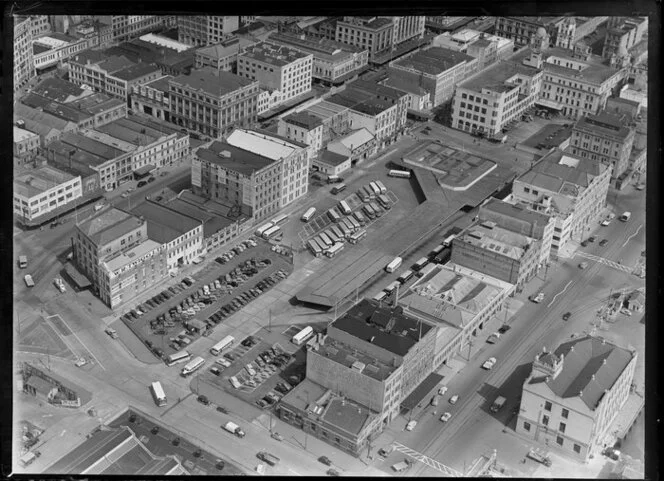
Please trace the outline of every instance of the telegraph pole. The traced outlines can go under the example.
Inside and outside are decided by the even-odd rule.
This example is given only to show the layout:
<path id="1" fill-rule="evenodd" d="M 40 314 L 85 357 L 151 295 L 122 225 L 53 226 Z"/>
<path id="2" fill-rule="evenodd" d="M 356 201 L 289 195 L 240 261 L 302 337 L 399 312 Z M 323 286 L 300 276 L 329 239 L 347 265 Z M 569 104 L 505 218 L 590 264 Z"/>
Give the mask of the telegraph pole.
<path id="1" fill-rule="evenodd" d="M 472 338 L 469 337 L 468 344 L 468 359 L 467 359 L 470 363 L 471 357 L 471 351 L 473 344 Z M 471 335 L 472 337 L 472 334 Z"/>
<path id="2" fill-rule="evenodd" d="M 268 328 L 268 332 L 272 332 L 271 329 L 271 316 L 272 318 L 271 308 L 269 311 L 269 317 L 268 322 L 269 320 Z"/>

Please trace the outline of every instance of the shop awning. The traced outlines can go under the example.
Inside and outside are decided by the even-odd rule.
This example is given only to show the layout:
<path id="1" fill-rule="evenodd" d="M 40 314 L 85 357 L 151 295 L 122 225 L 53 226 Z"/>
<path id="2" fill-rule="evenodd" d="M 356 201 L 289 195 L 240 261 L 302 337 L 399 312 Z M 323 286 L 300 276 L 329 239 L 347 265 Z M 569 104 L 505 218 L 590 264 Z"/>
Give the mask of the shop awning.
<path id="1" fill-rule="evenodd" d="M 428 396 L 434 391 L 435 391 L 442 380 L 443 376 L 436 373 L 432 373 L 421 382 L 401 404 L 401 408 L 410 411 L 416 407 Z"/>
<path id="2" fill-rule="evenodd" d="M 535 105 L 555 110 L 562 110 L 563 106 L 562 104 L 546 99 L 540 99 L 535 102 Z"/>
<path id="3" fill-rule="evenodd" d="M 65 264 L 65 271 L 68 276 L 76 285 L 79 289 L 83 289 L 87 288 L 91 286 L 91 282 L 83 275 L 70 263 Z"/>
<path id="4" fill-rule="evenodd" d="M 148 164 L 135 170 L 134 175 L 138 177 L 143 177 L 147 175 L 151 172 L 156 168 L 156 166 L 152 164 Z"/>

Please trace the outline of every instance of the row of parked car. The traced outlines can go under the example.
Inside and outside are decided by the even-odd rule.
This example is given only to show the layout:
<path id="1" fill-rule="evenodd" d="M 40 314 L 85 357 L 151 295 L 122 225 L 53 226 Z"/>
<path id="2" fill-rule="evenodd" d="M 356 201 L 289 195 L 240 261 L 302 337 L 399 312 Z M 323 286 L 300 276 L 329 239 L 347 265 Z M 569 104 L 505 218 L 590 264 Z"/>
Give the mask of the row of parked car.
<path id="1" fill-rule="evenodd" d="M 229 251 L 220 256 L 215 259 L 219 264 L 224 264 L 231 260 L 231 259 L 245 250 L 249 248 L 256 247 L 257 245 L 255 238 L 251 237 L 250 238 L 240 243 Z"/>
<path id="2" fill-rule="evenodd" d="M 243 307 L 276 284 L 288 276 L 287 272 L 279 270 L 260 281 L 255 287 L 244 292 L 235 297 L 233 300 L 221 307 L 218 311 L 213 314 L 205 321 L 208 326 L 217 324 L 227 317 L 231 315 L 236 311 Z M 239 278 L 238 282 L 245 282 Z M 263 262 L 270 260 L 266 259 Z"/>
<path id="3" fill-rule="evenodd" d="M 152 298 L 144 302 L 121 317 L 121 319 L 132 322 L 159 305 L 169 299 L 173 296 L 191 287 L 196 281 L 190 276 L 186 276 L 181 282 L 166 289 Z"/>

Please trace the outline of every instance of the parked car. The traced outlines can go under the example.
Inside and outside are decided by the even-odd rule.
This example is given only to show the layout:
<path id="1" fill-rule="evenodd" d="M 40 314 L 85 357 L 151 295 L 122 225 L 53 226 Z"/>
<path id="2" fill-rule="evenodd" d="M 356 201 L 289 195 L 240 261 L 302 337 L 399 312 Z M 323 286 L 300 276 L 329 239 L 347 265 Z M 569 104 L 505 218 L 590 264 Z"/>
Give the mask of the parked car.
<path id="1" fill-rule="evenodd" d="M 507 332 L 507 331 L 511 329 L 511 326 L 507 325 L 508 324 L 504 324 L 499 328 L 498 332 L 501 334 L 503 334 Z"/>
<path id="2" fill-rule="evenodd" d="M 599 243 L 600 246 L 603 247 L 607 245 L 609 241 L 607 240 L 609 239 L 602 239 Z"/>
<path id="3" fill-rule="evenodd" d="M 408 422 L 405 428 L 407 431 L 411 431 L 416 427 L 417 423 L 417 421 L 416 420 L 412 420 Z"/>
<path id="4" fill-rule="evenodd" d="M 283 441 L 284 437 L 277 432 L 273 432 L 271 435 L 272 438 L 277 440 L 279 441 Z"/>
<path id="5" fill-rule="evenodd" d="M 456 404 L 459 398 L 459 396 L 458 395 L 454 395 L 449 399 L 449 403 L 453 405 Z"/>
<path id="6" fill-rule="evenodd" d="M 198 401 L 199 402 L 205 405 L 209 405 L 210 403 L 209 399 L 204 395 L 199 395 L 197 399 Z"/>
<path id="7" fill-rule="evenodd" d="M 588 240 L 585 240 L 581 242 L 581 246 L 584 247 L 586 247 L 588 244 Z"/>
<path id="8" fill-rule="evenodd" d="M 586 269 L 588 266 L 588 262 L 584 261 L 582 262 L 577 266 L 581 269 Z"/>
<path id="9" fill-rule="evenodd" d="M 588 242 L 593 243 L 595 242 L 596 238 L 595 236 L 592 236 L 588 238 Z"/>
<path id="10" fill-rule="evenodd" d="M 572 315 L 571 312 L 565 312 L 567 313 L 563 314 L 562 319 L 565 321 L 567 321 L 571 316 Z"/>
<path id="11" fill-rule="evenodd" d="M 487 370 L 491 370 L 493 368 L 497 361 L 495 357 L 491 357 L 485 361 L 481 367 Z"/>
<path id="12" fill-rule="evenodd" d="M 632 315 L 632 311 L 627 308 L 622 308 L 619 312 L 626 316 L 630 316 Z"/>
<path id="13" fill-rule="evenodd" d="M 210 370 L 211 373 L 217 376 L 218 376 L 222 373 L 221 372 L 217 367 L 212 367 Z"/>
<path id="14" fill-rule="evenodd" d="M 439 389 L 438 393 L 439 395 L 443 395 L 447 392 L 448 388 L 447 386 L 441 386 Z"/>
<path id="15" fill-rule="evenodd" d="M 331 461 L 328 457 L 324 456 L 322 456 L 318 458 L 319 462 L 327 466 L 331 466 L 332 462 Z"/>
<path id="16" fill-rule="evenodd" d="M 452 413 L 446 412 L 441 416 L 440 420 L 443 422 L 447 422 L 451 418 L 451 414 Z"/>

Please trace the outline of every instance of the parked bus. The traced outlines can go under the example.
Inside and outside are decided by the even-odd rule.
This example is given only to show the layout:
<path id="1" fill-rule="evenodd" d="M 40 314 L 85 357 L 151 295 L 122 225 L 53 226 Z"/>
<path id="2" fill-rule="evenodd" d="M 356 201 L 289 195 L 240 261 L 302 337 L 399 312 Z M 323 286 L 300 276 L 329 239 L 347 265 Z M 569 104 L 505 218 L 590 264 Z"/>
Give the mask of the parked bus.
<path id="1" fill-rule="evenodd" d="M 382 290 L 372 298 L 374 300 L 379 302 L 385 299 L 388 295 L 384 290 Z"/>
<path id="2" fill-rule="evenodd" d="M 394 281 L 388 285 L 384 290 L 386 292 L 390 295 L 400 286 L 400 283 L 398 281 Z"/>
<path id="3" fill-rule="evenodd" d="M 338 237 L 332 230 L 328 228 L 325 232 L 325 233 L 332 243 L 332 245 L 340 241 Z"/>
<path id="4" fill-rule="evenodd" d="M 326 248 L 332 246 L 333 242 L 332 241 L 325 232 L 321 232 L 319 235 L 319 237 L 322 241 Z"/>
<path id="5" fill-rule="evenodd" d="M 336 243 L 330 248 L 325 252 L 325 254 L 328 258 L 332 258 L 336 256 L 339 252 L 343 250 L 344 246 L 344 244 L 340 242 L 339 242 L 337 243 Z"/>
<path id="6" fill-rule="evenodd" d="M 377 197 L 378 201 L 382 206 L 383 207 L 388 210 L 392 207 L 391 203 L 389 199 L 386 195 L 382 194 Z"/>
<path id="7" fill-rule="evenodd" d="M 255 232 L 255 233 L 257 236 L 262 237 L 265 231 L 266 231 L 274 226 L 275 225 L 271 222 L 267 222 L 269 223 L 265 224 L 257 229 Z"/>
<path id="8" fill-rule="evenodd" d="M 279 225 L 287 221 L 287 220 L 289 216 L 286 214 L 282 214 L 273 219 L 272 222 L 275 225 Z"/>
<path id="9" fill-rule="evenodd" d="M 411 173 L 410 171 L 396 170 L 390 170 L 388 174 L 388 175 L 392 177 L 409 178 L 411 177 Z"/>
<path id="10" fill-rule="evenodd" d="M 351 224 L 352 228 L 356 230 L 360 228 L 361 227 L 360 224 L 356 218 L 357 217 L 351 216 L 346 219 L 346 222 Z"/>
<path id="11" fill-rule="evenodd" d="M 31 275 L 25 275 L 24 278 L 25 283 L 27 287 L 34 287 L 35 285 L 34 281 Z"/>
<path id="12" fill-rule="evenodd" d="M 330 229 L 340 240 L 345 239 L 345 237 L 344 233 L 341 229 L 340 227 L 341 223 L 338 225 L 334 225 L 330 227 Z"/>
<path id="13" fill-rule="evenodd" d="M 428 258 L 426 257 L 422 257 L 414 264 L 413 264 L 412 268 L 415 272 L 419 271 L 426 266 L 429 262 Z"/>
<path id="14" fill-rule="evenodd" d="M 387 190 L 385 186 L 381 181 L 377 180 L 375 182 L 376 184 L 379 188 L 381 192 L 381 194 L 385 195 L 387 192 Z"/>
<path id="15" fill-rule="evenodd" d="M 372 201 L 368 204 L 371 206 L 375 213 L 377 217 L 381 217 L 382 216 L 384 212 L 383 211 L 376 201 Z"/>
<path id="16" fill-rule="evenodd" d="M 263 232 L 262 237 L 267 240 L 274 237 L 279 233 L 281 232 L 281 228 L 275 225 Z"/>
<path id="17" fill-rule="evenodd" d="M 327 179 L 327 183 L 330 184 L 335 183 L 339 183 L 343 181 L 343 180 L 344 179 L 337 175 L 329 175 Z"/>
<path id="18" fill-rule="evenodd" d="M 448 247 L 450 246 L 452 242 L 456 237 L 456 235 L 454 234 L 445 238 L 442 245 L 443 248 Z"/>
<path id="19" fill-rule="evenodd" d="M 346 189 L 347 185 L 342 183 L 336 186 L 335 186 L 331 189 L 331 193 L 334 195 L 335 195 L 341 192 Z"/>
<path id="20" fill-rule="evenodd" d="M 341 200 L 338 205 L 341 211 L 346 215 L 350 215 L 352 212 L 348 204 L 345 200 Z"/>
<path id="21" fill-rule="evenodd" d="M 320 257 L 321 253 L 322 255 L 322 251 L 321 249 L 316 242 L 312 239 L 312 240 L 307 241 L 307 245 L 312 254 L 316 257 Z"/>
<path id="22" fill-rule="evenodd" d="M 352 216 L 343 218 L 342 217 L 341 224 L 344 225 L 351 231 L 355 229 L 355 226 L 350 219 L 353 217 Z"/>
<path id="23" fill-rule="evenodd" d="M 315 207 L 311 207 L 301 216 L 301 220 L 304 222 L 309 222 L 316 212 L 316 208 Z"/>
<path id="24" fill-rule="evenodd" d="M 361 187 L 357 190 L 357 194 L 363 202 L 368 202 L 370 199 L 369 195 L 366 193 L 363 187 Z"/>
<path id="25" fill-rule="evenodd" d="M 339 213 L 333 208 L 331 208 L 331 209 L 327 211 L 328 216 L 334 223 L 339 222 L 339 221 L 341 217 Z"/>
<path id="26" fill-rule="evenodd" d="M 386 266 L 385 270 L 389 273 L 393 272 L 401 266 L 402 262 L 402 258 L 400 257 L 396 257 Z"/>
<path id="27" fill-rule="evenodd" d="M 364 185 L 363 188 L 365 192 L 368 196 L 370 200 L 376 199 L 375 198 L 375 191 L 368 185 Z"/>
<path id="28" fill-rule="evenodd" d="M 352 229 L 348 227 L 348 225 L 342 220 L 343 221 L 339 223 L 337 227 L 341 230 L 344 239 L 348 238 L 348 236 L 352 233 Z"/>
<path id="29" fill-rule="evenodd" d="M 358 211 L 354 211 L 353 215 L 360 225 L 366 225 L 367 221 L 367 220 L 362 212 Z"/>
<path id="30" fill-rule="evenodd" d="M 157 406 L 161 407 L 167 404 L 167 399 L 164 391 L 160 382 L 151 382 L 151 389 L 154 400 Z"/>
<path id="31" fill-rule="evenodd" d="M 205 363 L 205 361 L 202 357 L 198 356 L 185 365 L 182 370 L 181 375 L 185 377 L 191 374 L 202 367 Z"/>
<path id="32" fill-rule="evenodd" d="M 210 350 L 211 353 L 216 356 L 220 354 L 223 350 L 233 345 L 234 341 L 234 337 L 229 335 L 224 338 L 212 347 Z"/>
<path id="33" fill-rule="evenodd" d="M 27 256 L 23 255 L 19 256 L 19 267 L 22 269 L 27 268 L 28 264 Z"/>
<path id="34" fill-rule="evenodd" d="M 167 357 L 166 364 L 169 366 L 180 363 L 189 361 L 191 358 L 191 354 L 185 350 L 172 354 Z"/>
<path id="35" fill-rule="evenodd" d="M 400 275 L 397 279 L 401 284 L 405 284 L 409 279 L 413 277 L 414 273 L 412 270 L 408 269 Z"/>
<path id="36" fill-rule="evenodd" d="M 321 254 L 327 247 L 321 239 L 318 236 L 313 238 L 312 237 L 311 241 L 314 245 L 320 249 Z"/>
<path id="37" fill-rule="evenodd" d="M 366 237 L 366 230 L 360 230 L 350 235 L 349 240 L 350 244 L 356 244 Z"/>
<path id="38" fill-rule="evenodd" d="M 366 215 L 371 219 L 374 219 L 376 216 L 376 212 L 375 214 L 374 210 L 370 204 L 367 204 L 363 206 L 363 210 Z"/>
<path id="39" fill-rule="evenodd" d="M 291 340 L 294 344 L 299 345 L 303 344 L 307 340 L 314 334 L 313 327 L 307 326 L 299 331 Z"/>
<path id="40" fill-rule="evenodd" d="M 373 190 L 374 194 L 374 196 L 378 196 L 379 195 L 382 193 L 381 190 L 376 183 L 376 182 L 373 181 L 369 183 L 370 188 Z"/>

